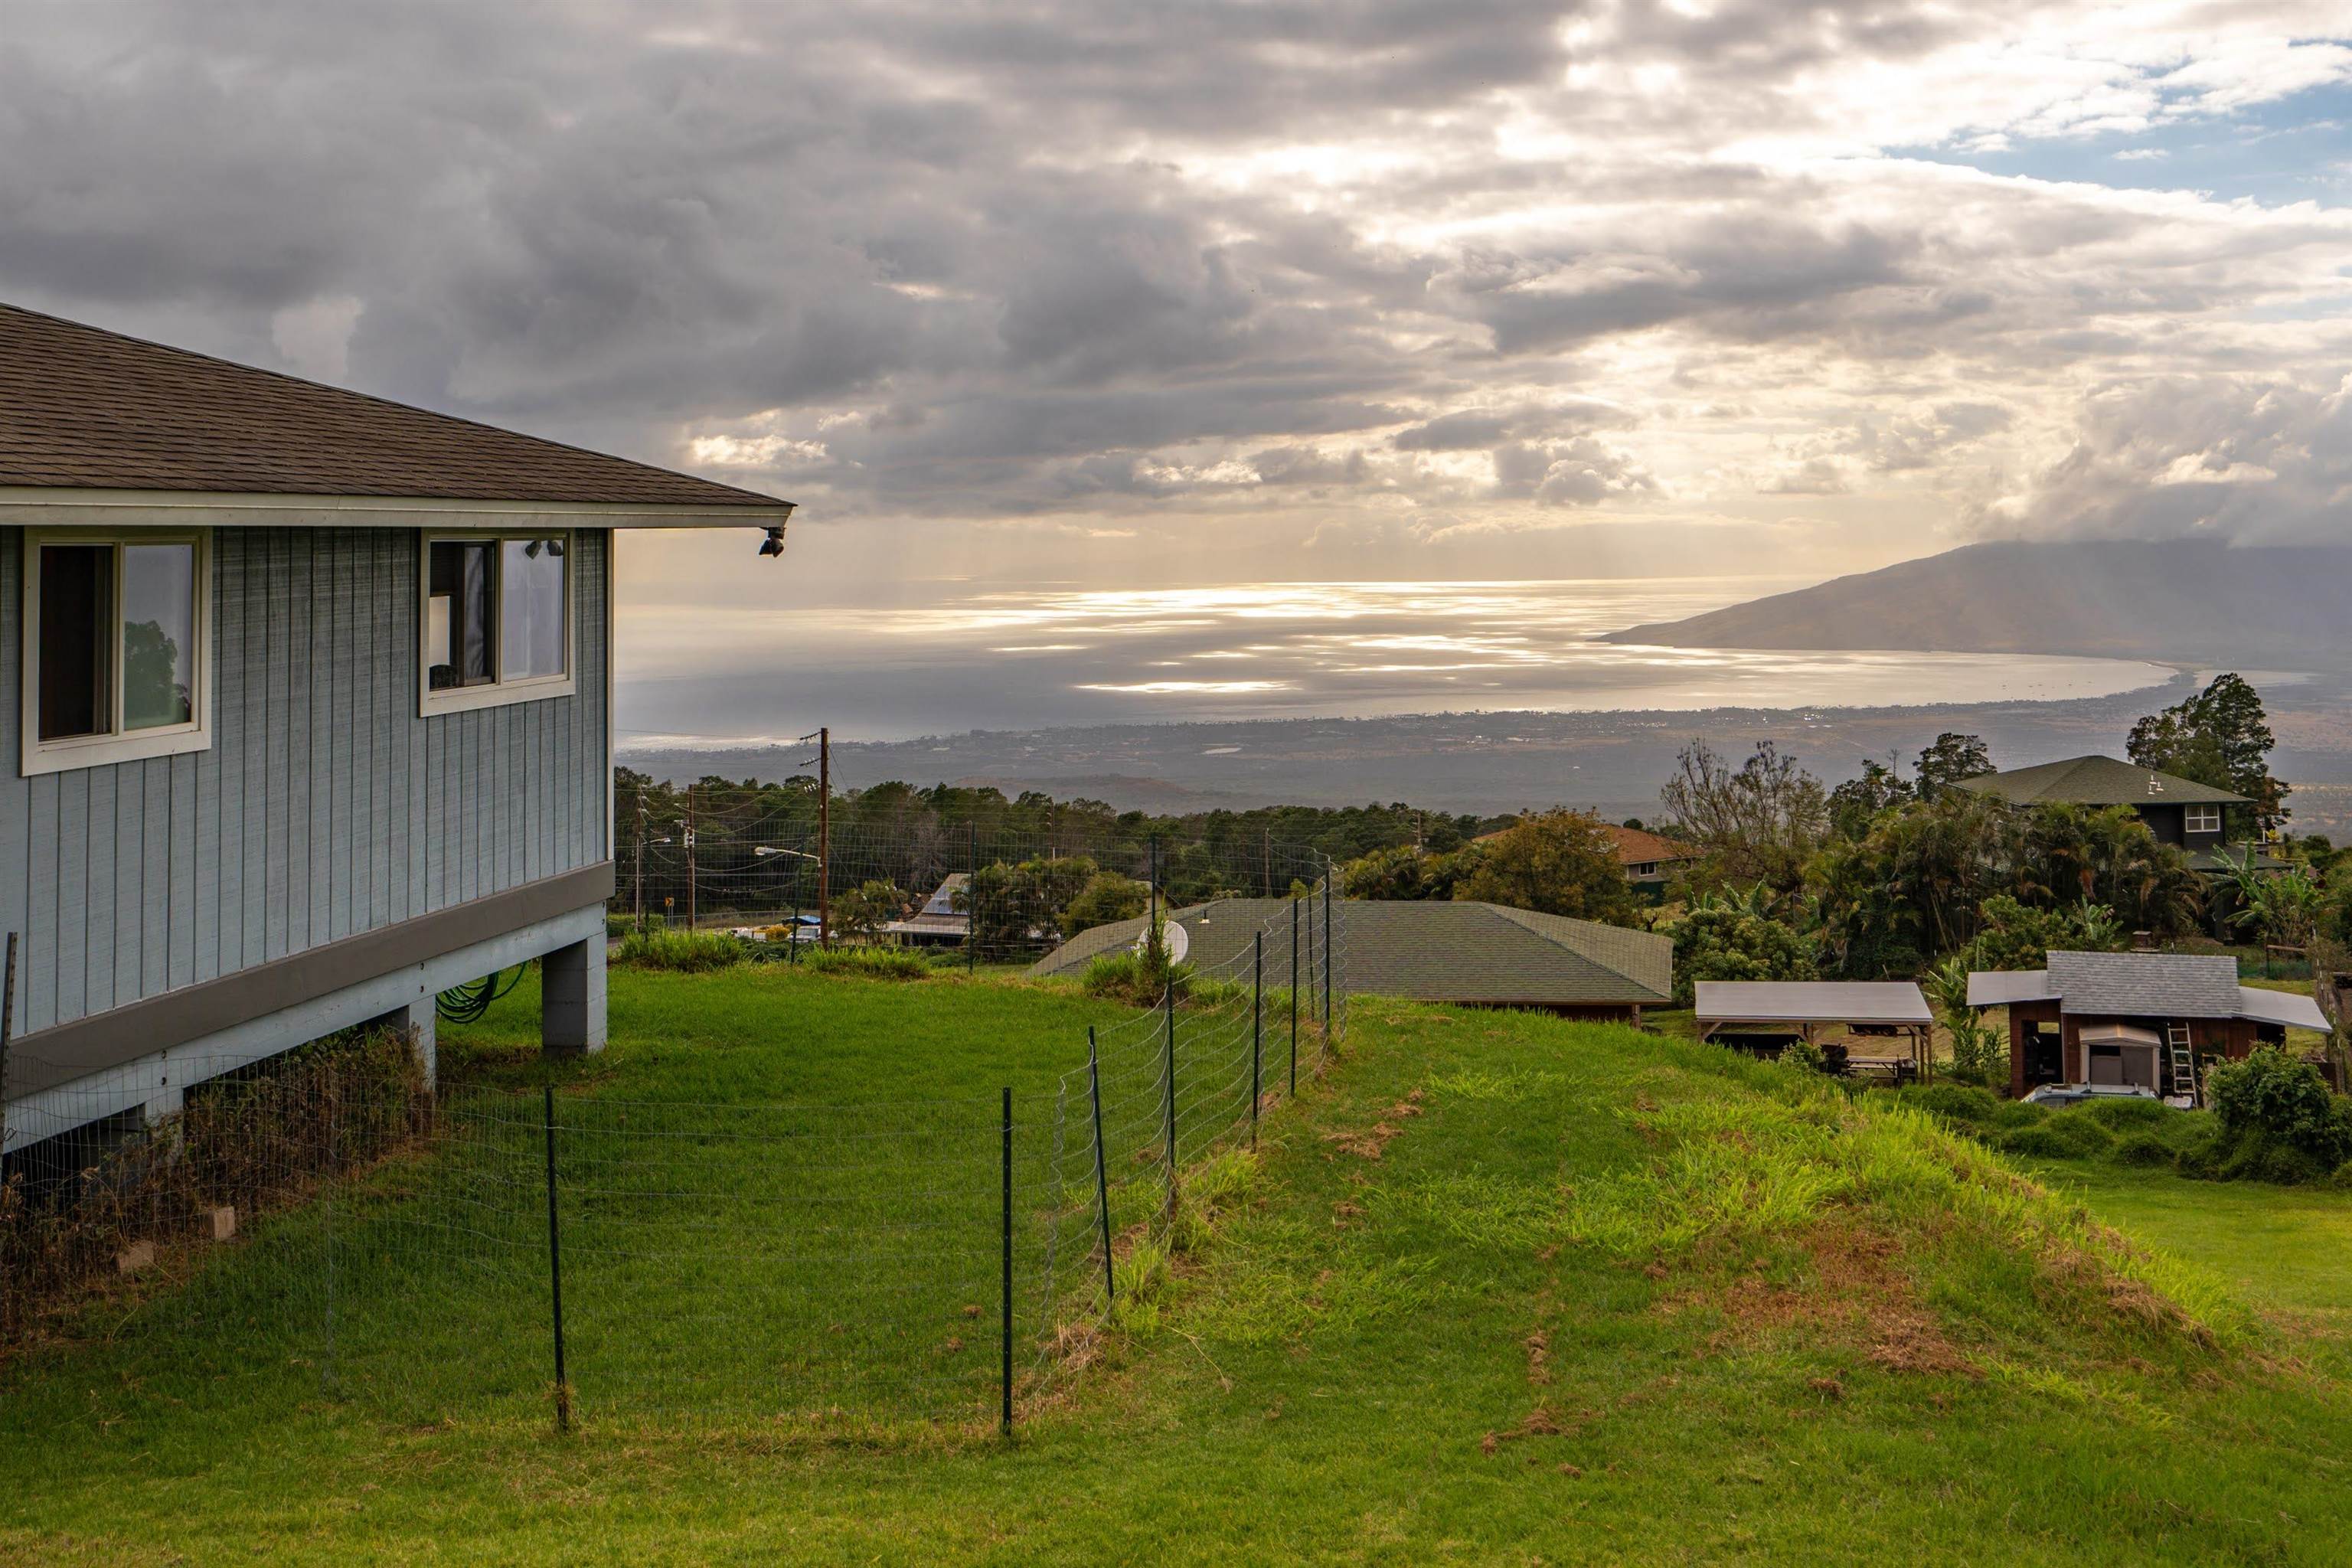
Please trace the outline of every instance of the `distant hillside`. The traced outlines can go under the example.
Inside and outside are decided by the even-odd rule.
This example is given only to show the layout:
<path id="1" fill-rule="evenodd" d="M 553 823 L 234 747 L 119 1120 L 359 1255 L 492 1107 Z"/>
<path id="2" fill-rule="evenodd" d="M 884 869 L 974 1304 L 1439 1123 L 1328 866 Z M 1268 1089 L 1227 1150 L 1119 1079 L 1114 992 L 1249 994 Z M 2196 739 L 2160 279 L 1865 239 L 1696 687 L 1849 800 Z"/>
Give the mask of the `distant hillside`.
<path id="1" fill-rule="evenodd" d="M 2237 548 L 2205 542 L 2059 543 L 2004 542 L 1979 544 L 1673 622 L 1636 626 L 1607 637 L 1612 642 L 1712 647 L 2044 653 L 2325 669 L 2352 668 L 2352 547 Z"/>

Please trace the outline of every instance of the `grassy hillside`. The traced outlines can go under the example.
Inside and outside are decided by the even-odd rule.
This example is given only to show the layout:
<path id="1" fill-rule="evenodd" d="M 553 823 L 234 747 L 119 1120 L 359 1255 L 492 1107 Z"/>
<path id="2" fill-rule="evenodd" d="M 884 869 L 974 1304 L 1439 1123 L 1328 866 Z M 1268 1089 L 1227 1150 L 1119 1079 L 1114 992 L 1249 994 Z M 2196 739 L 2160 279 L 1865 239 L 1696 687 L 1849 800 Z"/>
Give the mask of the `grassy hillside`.
<path id="1" fill-rule="evenodd" d="M 0 1559 L 37 1563 L 394 1562 L 1511 1562 L 1881 1561 L 1896 1555 L 1988 1562 L 2333 1562 L 2347 1526 L 2344 1321 L 2298 1307 L 2347 1294 L 2344 1197 L 2228 1191 L 2219 1228 L 2180 1190 L 2101 1176 L 2053 1197 L 1984 1151 L 1870 1097 L 1855 1108 L 1789 1075 L 1683 1042 L 1540 1017 L 1361 1003 L 1349 1057 L 1268 1126 L 1263 1161 L 1223 1170 L 1226 1203 L 1162 1290 L 1158 1327 L 1073 1341 L 1085 1378 L 1026 1410 L 1014 1445 L 959 1434 L 815 1445 L 751 1426 L 654 1427 L 597 1421 L 559 1438 L 531 1405 L 468 1392 L 468 1366 L 499 1363 L 501 1346 L 452 1342 L 444 1407 L 405 1422 L 260 1368 L 149 1398 L 94 1361 L 79 1395 L 0 1445 Z M 1057 1073 L 1093 1005 L 1003 980 L 892 985 L 762 971 L 699 978 L 614 976 L 614 1049 L 588 1071 L 635 1098 L 865 1096 L 877 1078 L 948 1092 Z M 528 994 L 450 1047 L 519 1075 Z"/>
<path id="2" fill-rule="evenodd" d="M 2126 657 L 2164 661 L 2266 662 L 2289 669 L 2337 668 L 2352 638 L 2352 611 L 2333 587 L 2352 565 L 2352 550 L 2338 548 L 2232 548 L 2209 542 L 2008 542 L 1978 544 L 1686 618 L 1630 628 L 1607 640 L 1677 647 L 2011 652 Z"/>

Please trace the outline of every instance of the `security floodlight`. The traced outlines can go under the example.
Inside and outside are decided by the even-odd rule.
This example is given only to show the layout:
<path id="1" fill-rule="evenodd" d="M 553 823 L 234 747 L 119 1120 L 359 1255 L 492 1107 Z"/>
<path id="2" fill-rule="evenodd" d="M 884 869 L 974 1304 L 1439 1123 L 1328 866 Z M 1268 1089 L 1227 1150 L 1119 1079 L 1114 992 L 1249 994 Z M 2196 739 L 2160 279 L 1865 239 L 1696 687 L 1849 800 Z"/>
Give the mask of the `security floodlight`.
<path id="1" fill-rule="evenodd" d="M 782 556 L 784 546 L 784 529 L 780 525 L 767 527 L 765 540 L 758 549 L 758 555 L 762 558 Z"/>

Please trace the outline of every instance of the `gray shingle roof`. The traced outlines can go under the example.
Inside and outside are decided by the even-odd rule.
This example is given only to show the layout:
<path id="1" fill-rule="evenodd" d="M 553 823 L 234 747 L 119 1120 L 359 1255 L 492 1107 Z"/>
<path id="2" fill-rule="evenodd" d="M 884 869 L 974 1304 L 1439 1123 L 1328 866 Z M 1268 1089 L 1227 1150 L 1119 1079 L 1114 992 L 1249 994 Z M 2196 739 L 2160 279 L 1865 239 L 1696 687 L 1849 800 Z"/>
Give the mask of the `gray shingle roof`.
<path id="1" fill-rule="evenodd" d="M 2237 961 L 2230 955 L 2207 955 L 2054 952 L 2047 953 L 2048 992 L 2061 998 L 2061 1013 L 2196 1018 L 2229 1018 L 2237 1015 L 2240 1005 Z"/>
<path id="2" fill-rule="evenodd" d="M 789 504 L 766 495 L 0 304 L 0 486 L 646 505 L 776 513 Z"/>
<path id="3" fill-rule="evenodd" d="M 1408 996 L 1424 1000 L 1538 1005 L 1663 1005 L 1671 1000 L 1672 942 L 1653 933 L 1475 902 L 1346 900 L 1334 906 L 1340 927 L 1338 985 L 1347 992 Z M 1190 941 L 1189 959 L 1201 968 L 1246 977 L 1252 938 L 1263 928 L 1268 984 L 1287 984 L 1289 969 L 1290 901 L 1278 899 L 1222 900 L 1172 911 Z M 1084 931 L 1033 966 L 1032 974 L 1075 974 L 1102 953 L 1130 947 L 1142 936 L 1146 921 L 1137 919 Z M 1307 958 L 1320 950 L 1320 906 L 1315 908 L 1318 928 Z"/>
<path id="4" fill-rule="evenodd" d="M 1696 983 L 1696 1018 L 1701 1022 L 1738 1022 L 1849 1023 L 1925 1026 L 1934 1019 L 1920 988 L 1913 982 L 1699 982 Z"/>
<path id="5" fill-rule="evenodd" d="M 2060 802 L 2089 805 L 2243 804 L 2242 795 L 2103 755 L 2089 755 L 1958 781 L 1958 786 L 1996 796 L 2012 805 L 2024 805 Z"/>

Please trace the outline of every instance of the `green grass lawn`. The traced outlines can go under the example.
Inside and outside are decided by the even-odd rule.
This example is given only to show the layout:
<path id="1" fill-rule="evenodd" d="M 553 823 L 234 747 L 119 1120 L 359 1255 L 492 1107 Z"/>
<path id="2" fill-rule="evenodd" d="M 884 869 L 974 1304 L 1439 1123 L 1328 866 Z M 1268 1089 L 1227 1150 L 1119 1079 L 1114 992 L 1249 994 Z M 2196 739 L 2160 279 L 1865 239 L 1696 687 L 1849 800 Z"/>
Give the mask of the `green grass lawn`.
<path id="1" fill-rule="evenodd" d="M 345 1281 L 348 1334 L 371 1315 L 420 1335 L 403 1373 L 433 1408 L 393 1414 L 349 1374 L 339 1394 L 225 1320 L 200 1324 L 182 1376 L 90 1351 L 0 1389 L 0 1559 L 34 1563 L 376 1562 L 1630 1563 L 1935 1560 L 2043 1563 L 2337 1562 L 2352 1517 L 2351 1405 L 2320 1353 L 2333 1264 L 2352 1212 L 2345 1198 L 2102 1173 L 2071 1182 L 2075 1202 L 2152 1244 L 2136 1253 L 1921 1120 L 1792 1092 L 1790 1076 L 1680 1041 L 1534 1016 L 1359 1001 L 1345 1058 L 1265 1125 L 1265 1156 L 1164 1289 L 1159 1321 L 1076 1346 L 1093 1363 L 1034 1395 L 1012 1446 L 957 1426 L 809 1438 L 798 1429 L 600 1412 L 597 1376 L 631 1350 L 592 1341 L 574 1367 L 584 1425 L 567 1437 L 550 1430 L 533 1324 L 453 1299 L 450 1266 Z M 612 1050 L 565 1074 L 573 1103 L 842 1103 L 1046 1094 L 1113 1012 L 1076 995 L 1001 981 L 861 982 L 747 970 L 701 978 L 614 974 Z M 444 1047 L 487 1093 L 535 1081 L 527 992 Z M 417 1171 L 377 1194 L 379 1221 L 433 1179 Z M 713 1195 L 751 1226 L 760 1188 Z M 226 1249 L 214 1267 L 234 1275 L 259 1246 Z M 645 1251 L 702 1249 L 647 1234 Z M 673 1288 L 653 1266 L 632 1287 Z"/>

